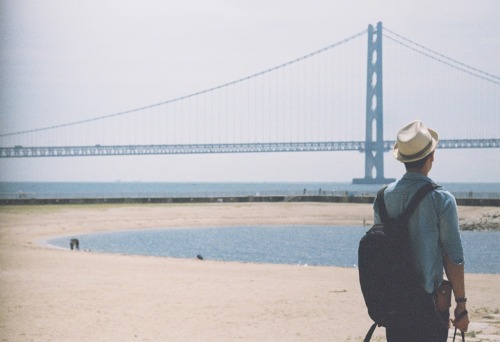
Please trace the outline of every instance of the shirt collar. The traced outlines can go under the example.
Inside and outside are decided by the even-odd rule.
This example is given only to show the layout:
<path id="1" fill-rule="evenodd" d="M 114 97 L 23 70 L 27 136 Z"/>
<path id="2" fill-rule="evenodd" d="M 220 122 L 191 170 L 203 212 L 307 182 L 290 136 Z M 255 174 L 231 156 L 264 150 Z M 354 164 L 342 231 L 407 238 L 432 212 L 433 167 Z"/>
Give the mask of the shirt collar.
<path id="1" fill-rule="evenodd" d="M 419 173 L 415 172 L 407 172 L 403 175 L 402 179 L 407 180 L 413 180 L 413 181 L 417 180 L 421 180 L 433 183 L 433 181 L 428 177 Z"/>

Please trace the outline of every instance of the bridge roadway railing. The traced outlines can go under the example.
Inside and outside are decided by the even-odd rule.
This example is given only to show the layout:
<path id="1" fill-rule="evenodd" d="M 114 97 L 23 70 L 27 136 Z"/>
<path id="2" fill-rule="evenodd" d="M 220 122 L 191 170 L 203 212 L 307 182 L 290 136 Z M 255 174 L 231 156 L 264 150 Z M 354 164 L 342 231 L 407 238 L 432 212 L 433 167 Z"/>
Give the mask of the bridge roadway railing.
<path id="1" fill-rule="evenodd" d="M 17 157 L 59 157 L 82 156 L 102 156 L 125 155 L 143 155 L 166 154 L 195 154 L 218 153 L 248 153 L 273 152 L 326 151 L 357 150 L 363 150 L 365 142 L 357 142 L 309 142 L 287 143 L 251 143 L 229 144 L 190 144 L 168 145 L 121 145 L 116 146 L 112 145 L 106 146 L 102 145 L 88 146 L 60 146 L 38 147 L 27 147 L 19 146 L 8 148 L 0 148 L 0 157 L 8 158 Z"/>
<path id="2" fill-rule="evenodd" d="M 339 142 L 303 142 L 273 143 L 249 143 L 227 144 L 189 144 L 167 145 L 105 145 L 83 146 L 62 146 L 28 147 L 19 146 L 11 147 L 0 147 L 0 158 L 43 157 L 63 157 L 96 156 L 137 155 L 186 154 L 227 153 L 249 153 L 272 152 L 303 152 L 326 151 L 365 151 L 366 141 L 341 141 Z M 455 139 L 453 140 L 440 140 L 438 148 L 500 148 L 500 139 Z M 384 150 L 388 151 L 392 149 L 395 141 L 384 141 Z"/>

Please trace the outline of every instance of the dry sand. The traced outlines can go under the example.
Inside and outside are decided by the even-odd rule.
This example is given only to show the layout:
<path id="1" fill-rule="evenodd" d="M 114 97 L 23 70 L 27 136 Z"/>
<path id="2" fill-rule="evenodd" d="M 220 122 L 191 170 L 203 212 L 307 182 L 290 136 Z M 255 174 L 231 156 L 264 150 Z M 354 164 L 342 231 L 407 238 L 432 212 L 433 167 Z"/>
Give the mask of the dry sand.
<path id="1" fill-rule="evenodd" d="M 40 245 L 39 241 L 57 236 L 83 233 L 142 228 L 237 225 L 242 224 L 335 224 L 360 225 L 364 218 L 369 226 L 372 216 L 371 205 L 360 204 L 290 203 L 253 203 L 249 204 L 121 205 L 49 206 L 0 207 L 0 341 L 348 341 L 361 341 L 371 324 L 360 292 L 357 269 L 330 267 L 314 267 L 189 260 L 154 257 L 114 255 L 53 249 Z M 468 305 L 472 322 L 467 341 L 500 341 L 500 275 L 466 274 Z M 499 208 L 459 207 L 461 218 L 468 220 L 499 212 Z M 378 328 L 373 340 L 385 341 L 383 328 Z"/>

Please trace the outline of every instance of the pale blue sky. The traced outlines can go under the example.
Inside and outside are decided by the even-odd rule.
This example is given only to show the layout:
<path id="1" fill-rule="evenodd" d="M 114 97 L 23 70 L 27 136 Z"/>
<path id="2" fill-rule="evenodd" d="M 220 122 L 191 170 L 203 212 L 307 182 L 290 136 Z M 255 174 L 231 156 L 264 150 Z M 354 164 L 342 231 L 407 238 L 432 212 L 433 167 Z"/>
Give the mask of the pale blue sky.
<path id="1" fill-rule="evenodd" d="M 105 115 L 151 104 L 228 82 L 311 52 L 354 34 L 379 21 L 394 31 L 467 64 L 496 75 L 500 75 L 500 2 L 494 0 L 464 1 L 290 1 L 280 0 L 232 1 L 159 1 L 1 0 L 0 17 L 1 48 L 0 129 L 2 133 L 47 126 Z M 54 158 L 26 159 L 0 159 L 0 181 L 330 181 L 347 181 L 364 176 L 364 155 L 355 152 L 264 154 Z M 484 150 L 439 150 L 431 177 L 441 182 L 499 182 L 500 154 L 498 149 Z M 385 156 L 385 177 L 399 177 L 404 168 L 388 152 Z"/>

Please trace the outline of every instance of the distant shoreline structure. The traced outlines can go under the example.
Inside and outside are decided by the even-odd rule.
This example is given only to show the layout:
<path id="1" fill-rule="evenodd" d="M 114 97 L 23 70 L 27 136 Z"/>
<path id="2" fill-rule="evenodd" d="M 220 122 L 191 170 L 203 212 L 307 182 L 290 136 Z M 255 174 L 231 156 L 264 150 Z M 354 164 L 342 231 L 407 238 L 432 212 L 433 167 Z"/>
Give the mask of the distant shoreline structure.
<path id="1" fill-rule="evenodd" d="M 222 203 L 273 202 L 309 202 L 332 203 L 355 203 L 368 204 L 374 202 L 374 196 L 359 196 L 347 195 L 343 196 L 311 195 L 285 196 L 216 196 L 208 197 L 204 196 L 200 197 L 154 197 L 132 198 L 123 197 L 119 198 L 33 198 L 0 199 L 0 206 L 15 205 L 74 205 L 97 204 L 174 204 L 181 203 L 185 204 L 190 203 L 196 204 L 211 203 Z M 456 198 L 457 204 L 461 206 L 483 206 L 500 207 L 500 198 Z"/>

